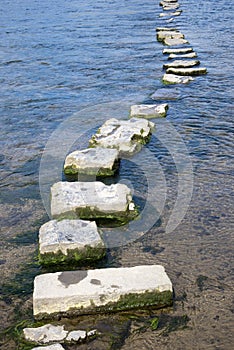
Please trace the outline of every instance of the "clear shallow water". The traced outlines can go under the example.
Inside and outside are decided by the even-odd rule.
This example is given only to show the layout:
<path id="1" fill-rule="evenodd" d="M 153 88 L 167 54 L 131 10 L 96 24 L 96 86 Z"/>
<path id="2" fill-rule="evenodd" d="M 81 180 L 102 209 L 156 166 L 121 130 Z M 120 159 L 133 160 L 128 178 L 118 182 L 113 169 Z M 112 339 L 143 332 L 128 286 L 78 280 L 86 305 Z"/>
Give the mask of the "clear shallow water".
<path id="1" fill-rule="evenodd" d="M 157 2 L 123 1 L 69 1 L 2 1 L 0 11 L 0 59 L 1 189 L 1 251 L 0 258 L 2 279 L 1 318 L 1 328 L 6 328 L 25 318 L 26 313 L 30 318 L 33 275 L 40 272 L 36 264 L 37 234 L 39 226 L 48 219 L 40 196 L 38 183 L 40 159 L 47 141 L 54 130 L 64 121 L 82 108 L 107 102 L 120 105 L 123 99 L 126 106 L 136 102 L 150 101 L 149 97 L 157 88 L 161 88 L 162 66 L 166 59 L 162 52 L 162 45 L 155 41 L 155 27 L 164 25 L 165 21 L 157 18 L 161 11 Z M 175 307 L 170 313 L 171 318 L 186 315 L 190 318 L 186 329 L 177 328 L 169 333 L 162 333 L 169 321 L 162 323 L 158 330 L 153 332 L 148 328 L 144 331 L 133 332 L 147 321 L 147 315 L 130 324 L 121 321 L 119 316 L 79 320 L 79 324 L 89 327 L 98 324 L 101 330 L 107 329 L 118 338 L 116 348 L 145 349 L 231 349 L 233 307 L 231 303 L 232 285 L 231 277 L 233 245 L 233 121 L 232 59 L 233 45 L 232 3 L 222 0 L 218 2 L 204 1 L 198 6 L 196 1 L 181 0 L 182 14 L 173 22 L 184 33 L 197 53 L 202 65 L 207 67 L 209 74 L 198 78 L 187 86 L 178 86 L 180 98 L 171 102 L 167 119 L 175 128 L 185 142 L 193 164 L 194 187 L 192 200 L 186 216 L 179 226 L 171 233 L 164 232 L 176 200 L 178 180 L 175 162 L 156 132 L 147 148 L 159 160 L 167 182 L 167 199 L 159 222 L 137 242 L 110 252 L 107 264 L 117 266 L 158 263 L 164 264 L 175 288 Z M 133 183 L 140 203 L 144 200 L 145 184 L 141 177 L 132 175 L 133 167 L 125 162 L 121 168 L 120 177 Z M 81 130 L 101 123 L 99 116 L 93 113 L 84 120 L 79 120 Z M 92 342 L 90 349 L 108 349 L 109 339 L 106 334 L 102 341 Z M 2 349 L 16 349 L 14 341 L 8 339 Z M 103 109 L 112 114 L 112 108 Z M 158 120 L 158 130 L 163 131 Z"/>

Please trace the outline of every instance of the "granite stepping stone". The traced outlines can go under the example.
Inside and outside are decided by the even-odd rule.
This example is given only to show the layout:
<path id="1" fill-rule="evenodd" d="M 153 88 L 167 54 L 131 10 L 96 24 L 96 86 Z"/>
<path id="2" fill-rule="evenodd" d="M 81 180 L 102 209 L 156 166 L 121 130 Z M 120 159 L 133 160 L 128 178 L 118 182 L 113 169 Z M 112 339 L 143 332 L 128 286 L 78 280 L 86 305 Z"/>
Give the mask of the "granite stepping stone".
<path id="1" fill-rule="evenodd" d="M 162 32 L 164 31 L 169 32 L 179 32 L 179 29 L 171 27 L 157 27 L 156 30 L 156 32 Z"/>
<path id="2" fill-rule="evenodd" d="M 158 104 L 160 105 L 153 104 L 151 105 L 144 104 L 140 105 L 132 105 L 130 111 L 130 117 L 152 118 L 165 117 L 166 117 L 168 108 L 169 108 L 168 104 Z"/>
<path id="3" fill-rule="evenodd" d="M 116 220 L 117 222 L 124 223 L 136 217 L 137 211 L 133 202 L 132 199 L 131 189 L 124 184 L 113 184 L 109 186 L 99 181 L 95 181 L 93 182 L 56 182 L 51 188 L 51 214 L 53 219 L 72 219 L 76 218 L 83 219 L 97 219 Z"/>
<path id="4" fill-rule="evenodd" d="M 175 61 L 168 63 L 164 64 L 163 67 L 164 69 L 171 68 L 188 68 L 196 66 L 200 64 L 200 61 L 198 60 L 175 60 Z"/>
<path id="5" fill-rule="evenodd" d="M 64 167 L 64 173 L 67 175 L 76 175 L 81 174 L 94 175 L 98 177 L 113 176 L 117 170 L 119 165 L 118 158 L 118 150 L 114 149 L 110 149 L 98 147 L 96 148 L 90 148 L 83 150 L 79 151 L 75 151 L 71 153 L 66 157 Z"/>
<path id="6" fill-rule="evenodd" d="M 36 319 L 51 318 L 61 316 L 88 314 L 100 312 L 108 312 L 155 306 L 159 308 L 172 305 L 172 284 L 162 265 L 144 265 L 125 268 L 110 268 L 90 270 L 70 271 L 43 274 L 36 277 L 34 281 L 33 304 L 33 314 Z"/>
<path id="7" fill-rule="evenodd" d="M 91 147 L 96 147 L 98 146 L 106 148 L 113 148 L 118 150 L 120 156 L 130 156 L 137 152 L 141 150 L 143 144 L 147 143 L 149 141 L 154 125 L 153 123 L 141 118 L 132 118 L 128 120 L 118 120 L 113 118 L 108 120 L 101 126 L 96 134 L 91 137 L 90 144 Z"/>
<path id="8" fill-rule="evenodd" d="M 39 231 L 39 262 L 45 265 L 64 263 L 64 262 L 71 263 L 75 261 L 80 262 L 94 261 L 103 258 L 106 252 L 105 245 L 101 237 L 101 231 L 97 227 L 95 221 L 88 221 L 76 219 L 77 220 L 65 220 L 67 219 L 59 221 L 55 220 L 51 220 L 43 225 L 41 227 Z"/>
<path id="9" fill-rule="evenodd" d="M 166 37 L 163 42 L 164 42 L 165 45 L 171 46 L 175 46 L 187 44 L 190 43 L 185 39 L 181 38 L 177 38 L 173 37 L 175 38 Z"/>
<path id="10" fill-rule="evenodd" d="M 192 47 L 189 47 L 185 48 L 166 48 L 163 50 L 163 54 L 184 54 L 193 52 L 193 48 Z"/>
<path id="11" fill-rule="evenodd" d="M 164 74 L 163 79 L 162 79 L 165 84 L 184 84 L 188 83 L 193 80 L 195 80 L 190 76 L 179 76 L 175 74 L 166 74 L 168 73 Z"/>
<path id="12" fill-rule="evenodd" d="M 192 53 L 180 54 L 173 54 L 173 53 L 168 56 L 168 59 L 174 59 L 193 58 L 197 57 L 197 56 L 196 52 L 190 52 Z"/>
<path id="13" fill-rule="evenodd" d="M 207 69 L 204 67 L 200 67 L 198 68 L 168 68 L 166 72 L 166 73 L 170 74 L 174 74 L 184 76 L 195 76 L 207 74 Z"/>
<path id="14" fill-rule="evenodd" d="M 161 42 L 165 42 L 166 39 L 183 39 L 184 37 L 184 35 L 183 34 L 179 32 L 169 31 L 162 31 L 160 32 L 161 31 L 157 32 L 157 40 Z"/>

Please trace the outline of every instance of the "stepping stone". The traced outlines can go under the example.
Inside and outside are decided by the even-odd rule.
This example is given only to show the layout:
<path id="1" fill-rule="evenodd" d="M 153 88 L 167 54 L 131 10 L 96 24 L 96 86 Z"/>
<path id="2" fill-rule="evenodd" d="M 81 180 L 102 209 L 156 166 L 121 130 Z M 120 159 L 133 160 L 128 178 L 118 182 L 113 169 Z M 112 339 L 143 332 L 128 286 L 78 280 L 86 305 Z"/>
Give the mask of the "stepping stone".
<path id="1" fill-rule="evenodd" d="M 52 264 L 57 264 L 64 262 L 70 263 L 76 261 L 81 262 L 98 260 L 104 257 L 105 253 L 105 246 L 100 234 L 101 232 L 94 221 L 74 220 L 65 220 L 60 221 L 52 220 L 42 225 L 39 231 L 39 262 L 45 265 Z"/>
<path id="2" fill-rule="evenodd" d="M 198 60 L 176 60 L 174 61 L 163 65 L 164 70 L 165 69 L 170 68 L 186 68 L 196 66 L 200 64 L 200 61 Z"/>
<path id="3" fill-rule="evenodd" d="M 183 34 L 179 32 L 169 31 L 160 31 L 162 32 L 157 32 L 157 40 L 161 42 L 161 41 L 163 42 L 167 39 L 183 39 L 184 37 L 184 35 Z"/>
<path id="4" fill-rule="evenodd" d="M 37 276 L 34 281 L 33 304 L 33 314 L 36 319 L 51 318 L 61 316 L 88 314 L 126 310 L 137 308 L 151 307 L 153 306 L 159 308 L 172 305 L 172 284 L 162 265 L 147 265 L 127 268 L 106 268 L 102 269 L 49 273 Z"/>
<path id="5" fill-rule="evenodd" d="M 181 6 L 177 3 L 172 4 L 166 3 L 162 1 L 160 4 L 163 8 L 164 11 L 178 10 L 177 9 Z"/>
<path id="6" fill-rule="evenodd" d="M 190 76 L 186 76 L 188 77 L 183 76 L 179 76 L 175 74 L 166 74 L 168 73 L 164 74 L 163 79 L 162 79 L 165 84 L 184 84 L 188 83 L 193 80 L 195 80 Z"/>
<path id="7" fill-rule="evenodd" d="M 113 176 L 117 170 L 119 162 L 118 161 L 118 150 L 114 149 L 110 149 L 98 147 L 96 148 L 91 148 L 79 151 L 75 151 L 69 154 L 66 158 L 64 166 L 64 173 L 67 175 L 76 175 L 81 174 L 94 175 L 98 177 Z"/>
<path id="8" fill-rule="evenodd" d="M 164 31 L 169 32 L 178 32 L 180 31 L 176 28 L 161 27 L 157 27 L 156 30 L 156 32 L 160 32 Z"/>
<path id="9" fill-rule="evenodd" d="M 46 344 L 52 342 L 59 342 L 65 340 L 66 337 L 68 333 L 69 332 L 64 330 L 64 326 L 55 326 L 51 324 L 47 324 L 45 325 L 40 327 L 34 328 L 24 328 L 23 332 L 24 336 L 27 341 L 33 342 L 41 344 Z"/>
<path id="10" fill-rule="evenodd" d="M 85 219 L 96 219 L 115 220 L 121 223 L 125 223 L 132 219 L 137 215 L 137 211 L 133 202 L 132 199 L 131 189 L 124 184 L 113 184 L 108 186 L 101 182 L 95 181 L 97 182 L 56 182 L 51 188 L 51 214 L 54 219 L 72 219 L 76 218 Z"/>
<path id="11" fill-rule="evenodd" d="M 176 16 L 180 16 L 182 12 L 182 10 L 178 10 L 178 11 L 167 13 L 161 13 L 160 12 L 159 17 L 163 17 Z"/>
<path id="12" fill-rule="evenodd" d="M 72 342 L 70 341 L 76 341 L 76 342 L 84 340 L 89 335 L 85 332 L 87 331 L 78 330 L 76 331 L 71 331 L 68 335 L 66 339 L 66 341 Z"/>
<path id="13" fill-rule="evenodd" d="M 151 118 L 166 117 L 168 108 L 169 108 L 168 104 L 162 104 L 158 105 L 154 104 L 152 105 L 135 105 L 131 106 L 130 115 L 130 117 L 134 117 Z"/>
<path id="14" fill-rule="evenodd" d="M 200 68 L 168 68 L 166 72 L 166 73 L 171 74 L 173 74 L 185 76 L 189 75 L 190 76 L 195 76 L 207 74 L 207 69 L 202 67 Z"/>
<path id="15" fill-rule="evenodd" d="M 55 344 L 47 346 L 41 346 L 32 348 L 32 350 L 65 350 L 63 346 L 62 345 L 57 343 L 58 344 Z"/>
<path id="16" fill-rule="evenodd" d="M 163 88 L 161 89 L 159 89 L 150 96 L 152 100 L 175 100 L 180 97 L 180 93 L 177 89 L 173 89 Z"/>
<path id="17" fill-rule="evenodd" d="M 173 37 L 175 38 L 166 37 L 163 42 L 165 43 L 163 44 L 170 46 L 174 46 L 181 45 L 189 43 L 188 41 L 182 38 L 177 38 Z"/>
<path id="18" fill-rule="evenodd" d="M 174 59 L 193 58 L 197 57 L 197 54 L 194 52 L 190 52 L 192 53 L 182 54 L 181 55 L 173 54 L 173 53 L 169 55 L 168 59 Z"/>
<path id="19" fill-rule="evenodd" d="M 107 148 L 113 148 L 119 151 L 120 156 L 128 156 L 132 155 L 137 152 L 141 149 L 143 144 L 147 143 L 149 141 L 154 124 L 146 120 L 137 118 L 132 118 L 129 120 L 118 120 L 113 118 L 108 120 L 101 126 L 96 134 L 92 136 L 90 142 L 90 146 L 93 147 L 99 146 Z"/>
<path id="20" fill-rule="evenodd" d="M 193 48 L 189 47 L 190 48 L 166 48 L 163 50 L 163 54 L 181 54 L 193 52 Z"/>

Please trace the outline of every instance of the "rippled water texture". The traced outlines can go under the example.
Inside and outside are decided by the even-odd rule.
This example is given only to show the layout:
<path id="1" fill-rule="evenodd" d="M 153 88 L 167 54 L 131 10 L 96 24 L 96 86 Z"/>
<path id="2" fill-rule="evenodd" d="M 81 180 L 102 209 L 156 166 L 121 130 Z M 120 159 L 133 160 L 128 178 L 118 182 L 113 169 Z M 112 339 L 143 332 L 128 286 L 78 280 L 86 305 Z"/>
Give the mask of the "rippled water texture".
<path id="1" fill-rule="evenodd" d="M 27 0 L 15 1 L 1 0 L 0 13 L 0 66 L 1 180 L 1 228 L 0 267 L 1 274 L 0 327 L 6 334 L 1 333 L 0 344 L 3 350 L 25 349 L 17 338 L 17 334 L 23 321 L 32 319 L 32 285 L 34 276 L 42 272 L 37 263 L 37 236 L 40 225 L 49 220 L 39 192 L 39 167 L 44 148 L 52 133 L 65 121 L 83 108 L 88 108 L 86 116 L 77 119 L 77 135 L 82 134 L 82 139 L 76 140 L 79 147 L 86 142 L 93 128 L 101 124 L 103 120 L 122 113 L 125 118 L 132 103 L 152 102 L 150 95 L 163 86 L 161 79 L 163 74 L 162 65 L 167 61 L 162 52 L 162 45 L 155 40 L 155 28 L 166 24 L 165 20 L 158 17 L 162 10 L 158 5 L 159 1 L 125 1 Z M 174 308 L 160 313 L 154 311 L 80 318 L 73 321 L 73 327 L 96 328 L 104 335 L 78 348 L 82 349 L 104 350 L 109 349 L 177 349 L 217 349 L 228 350 L 233 348 L 233 281 L 232 277 L 233 259 L 233 91 L 233 2 L 224 0 L 214 1 L 179 0 L 183 13 L 172 23 L 183 32 L 197 53 L 202 66 L 207 66 L 208 75 L 199 77 L 187 86 L 177 86 L 178 99 L 169 101 L 170 106 L 167 120 L 179 134 L 186 146 L 193 165 L 193 196 L 186 215 L 177 228 L 171 232 L 165 231 L 179 191 L 179 171 L 172 152 L 173 146 L 178 147 L 178 139 L 171 140 L 171 147 L 164 141 L 168 136 L 164 121 L 156 121 L 157 128 L 147 149 L 157 162 L 164 175 L 167 187 L 166 200 L 160 218 L 150 230 L 136 241 L 125 246 L 110 250 L 104 266 L 132 266 L 142 264 L 163 264 L 174 285 L 175 295 Z M 136 201 L 142 207 L 146 198 L 147 184 L 141 169 L 146 160 L 142 155 L 137 165 L 129 160 L 123 161 L 119 178 L 134 187 Z M 159 317 L 158 329 L 152 330 L 152 319 Z M 105 115 L 101 119 L 98 112 L 102 107 Z M 59 150 L 63 140 L 59 140 L 55 148 Z M 77 349 L 69 346 L 65 349 Z"/>

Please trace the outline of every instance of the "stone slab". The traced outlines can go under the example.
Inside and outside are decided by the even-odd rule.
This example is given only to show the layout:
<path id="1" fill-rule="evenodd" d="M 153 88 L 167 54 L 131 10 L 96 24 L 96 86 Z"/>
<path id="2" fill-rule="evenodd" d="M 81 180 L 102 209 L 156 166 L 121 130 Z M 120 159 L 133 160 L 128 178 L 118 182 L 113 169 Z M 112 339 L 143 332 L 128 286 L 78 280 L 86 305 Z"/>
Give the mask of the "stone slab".
<path id="1" fill-rule="evenodd" d="M 56 344 L 45 346 L 34 347 L 32 350 L 65 350 L 63 346 L 60 344 L 58 343 Z"/>
<path id="2" fill-rule="evenodd" d="M 163 41 L 164 43 L 166 39 L 183 39 L 184 37 L 184 35 L 183 34 L 179 32 L 169 31 L 160 31 L 158 32 L 157 33 L 157 40 L 159 41 Z"/>
<path id="3" fill-rule="evenodd" d="M 165 84 L 184 84 L 188 83 L 193 80 L 195 80 L 190 76 L 179 76 L 175 74 L 166 74 L 168 73 L 164 74 L 163 79 L 162 79 Z"/>
<path id="4" fill-rule="evenodd" d="M 197 57 L 197 56 L 196 52 L 189 52 L 191 53 L 179 54 L 173 54 L 175 53 L 169 54 L 168 59 L 180 59 L 193 58 Z"/>
<path id="5" fill-rule="evenodd" d="M 149 97 L 154 100 L 175 100 L 179 98 L 180 96 L 180 92 L 176 89 L 161 88 L 157 90 Z"/>
<path id="6" fill-rule="evenodd" d="M 192 47 L 189 47 L 185 48 L 166 48 L 163 50 L 163 54 L 184 54 L 193 52 L 193 48 Z"/>
<path id="7" fill-rule="evenodd" d="M 196 66 L 200 64 L 200 61 L 198 60 L 175 60 L 175 61 L 168 63 L 164 64 L 163 67 L 164 69 L 171 68 L 188 68 Z"/>
<path id="8" fill-rule="evenodd" d="M 105 245 L 100 235 L 101 231 L 97 227 L 96 222 L 76 219 L 72 220 L 65 220 L 60 221 L 52 220 L 42 225 L 39 231 L 39 261 L 43 264 L 54 264 L 67 262 L 70 263 L 74 261 L 82 262 L 93 261 L 103 258 L 105 254 Z"/>
<path id="9" fill-rule="evenodd" d="M 198 68 L 168 68 L 166 72 L 166 73 L 170 74 L 174 74 L 184 76 L 195 76 L 207 74 L 207 69 L 204 67 L 200 67 Z"/>
<path id="10" fill-rule="evenodd" d="M 176 32 L 179 32 L 179 29 L 171 27 L 157 27 L 156 30 L 156 32 L 160 32 L 164 31 L 169 32 L 174 32 L 172 33 Z"/>
<path id="11" fill-rule="evenodd" d="M 113 118 L 108 120 L 101 126 L 96 134 L 91 137 L 90 144 L 91 147 L 96 147 L 98 146 L 108 148 L 113 148 L 118 150 L 121 156 L 128 156 L 140 151 L 142 145 L 149 141 L 150 137 L 154 124 L 146 120 L 137 118 L 132 118 L 129 120 L 118 120 Z"/>
<path id="12" fill-rule="evenodd" d="M 148 105 L 144 104 L 146 105 L 141 104 L 143 105 L 132 105 L 130 111 L 130 117 L 134 117 L 151 118 L 166 117 L 168 108 L 169 108 L 168 104 L 163 104 L 155 105 L 157 104 Z"/>
<path id="13" fill-rule="evenodd" d="M 75 151 L 71 153 L 66 157 L 64 167 L 64 173 L 68 175 L 81 174 L 85 174 L 99 176 L 113 176 L 118 168 L 118 151 L 115 149 L 110 149 L 98 147 L 96 148 L 91 148 L 79 151 Z"/>
<path id="14" fill-rule="evenodd" d="M 51 214 L 54 219 L 72 219 L 76 218 L 85 219 L 113 219 L 123 221 L 129 220 L 136 216 L 136 210 L 132 198 L 131 189 L 124 184 L 113 184 L 109 186 L 99 181 L 93 182 L 59 182 L 54 184 L 51 188 Z"/>
<path id="15" fill-rule="evenodd" d="M 186 44 L 190 43 L 185 39 L 181 38 L 174 38 L 166 37 L 163 42 L 164 42 L 165 45 L 172 46 L 176 46 Z"/>
<path id="16" fill-rule="evenodd" d="M 154 306 L 159 308 L 172 305 L 172 284 L 162 265 L 145 265 L 126 268 L 111 268 L 82 271 L 70 271 L 50 273 L 37 276 L 34 281 L 33 304 L 33 314 L 36 319 L 58 317 L 58 315 L 69 315 L 90 314 L 98 312 L 107 312 L 132 309 L 141 307 Z"/>
<path id="17" fill-rule="evenodd" d="M 57 342 L 64 341 L 68 334 L 68 333 L 69 332 L 64 330 L 64 326 L 56 326 L 51 324 L 47 324 L 40 327 L 34 328 L 24 328 L 23 333 L 26 340 L 29 341 L 41 344 L 47 344 L 53 342 Z"/>

